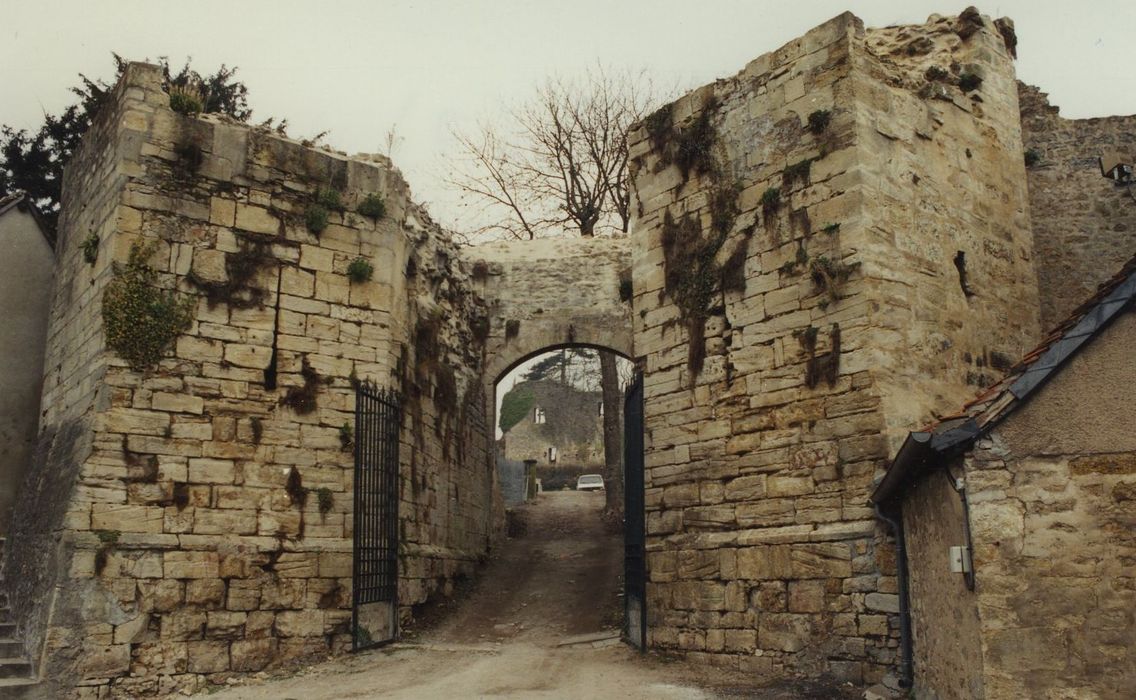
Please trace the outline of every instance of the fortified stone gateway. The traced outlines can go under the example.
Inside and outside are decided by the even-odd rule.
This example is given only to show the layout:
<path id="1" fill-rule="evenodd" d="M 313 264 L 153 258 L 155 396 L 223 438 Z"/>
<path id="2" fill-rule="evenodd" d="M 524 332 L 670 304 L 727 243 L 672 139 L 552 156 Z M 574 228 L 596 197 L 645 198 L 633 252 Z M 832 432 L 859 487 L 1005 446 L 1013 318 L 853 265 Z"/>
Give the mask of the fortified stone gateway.
<path id="1" fill-rule="evenodd" d="M 636 210 L 631 237 L 458 247 L 411 197 L 398 171 L 384 157 L 345 157 L 221 118 L 175 114 L 155 66 L 131 64 L 66 171 L 48 339 L 38 452 L 15 509 L 3 567 L 11 606 L 42 681 L 24 696 L 93 698 L 170 693 L 216 679 L 342 652 L 351 648 L 353 520 L 352 425 L 357 383 L 367 381 L 400 394 L 398 615 L 474 573 L 502 533 L 504 514 L 494 469 L 493 394 L 496 381 L 526 357 L 569 344 L 606 348 L 634 359 L 643 375 L 648 647 L 770 676 L 825 676 L 858 684 L 878 684 L 897 669 L 900 631 L 896 553 L 867 499 L 907 432 L 963 404 L 1042 337 L 1038 315 L 1075 306 L 1065 285 L 1038 286 L 1037 274 L 1060 266 L 1035 254 L 1095 257 L 1069 260 L 1092 288 L 1130 255 L 1136 214 L 1118 213 L 1132 225 L 1095 228 L 1108 245 L 1064 249 L 1057 226 L 1031 227 L 1029 209 L 1052 204 L 1061 178 L 1026 176 L 1012 26 L 969 11 L 921 25 L 870 29 L 847 13 L 653 114 L 630 135 Z M 104 297 L 132 252 L 159 287 L 194 299 L 187 328 L 157 365 L 136 369 L 108 347 L 101 314 Z M 327 227 L 315 235 L 307 223 L 317 198 L 329 204 Z M 355 212 L 369 194 L 383 197 L 387 212 L 378 220 Z M 347 270 L 358 257 L 373 263 L 372 279 L 353 281 Z M 1056 116 L 1031 120 L 1031 139 L 1044 143 Z M 1068 207 L 1065 223 L 1088 226 L 1095 212 Z M 93 264 L 81 252 L 92 233 L 99 241 Z"/>

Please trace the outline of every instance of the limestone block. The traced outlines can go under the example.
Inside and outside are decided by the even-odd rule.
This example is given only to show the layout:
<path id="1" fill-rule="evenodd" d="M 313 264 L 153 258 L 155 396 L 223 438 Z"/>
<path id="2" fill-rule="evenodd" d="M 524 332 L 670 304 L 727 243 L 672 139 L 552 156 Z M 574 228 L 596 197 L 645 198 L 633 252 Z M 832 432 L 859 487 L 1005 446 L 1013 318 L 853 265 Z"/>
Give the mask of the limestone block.
<path id="1" fill-rule="evenodd" d="M 817 613 L 825 611 L 825 582 L 821 580 L 801 580 L 799 581 L 789 581 L 788 586 L 788 611 L 796 613 Z"/>
<path id="2" fill-rule="evenodd" d="M 219 606 L 225 598 L 225 582 L 217 577 L 208 579 L 194 579 L 186 582 L 185 603 L 191 605 L 198 605 L 210 607 Z"/>
<path id="3" fill-rule="evenodd" d="M 102 530 L 124 532 L 162 533 L 164 515 L 162 507 L 135 505 L 126 505 L 106 503 L 94 503 L 91 507 L 91 528 L 95 530 Z"/>
<path id="4" fill-rule="evenodd" d="M 138 581 L 137 585 L 140 596 L 140 609 L 144 612 L 165 612 L 176 609 L 181 606 L 184 600 L 184 592 L 185 584 L 180 581 L 169 579 L 149 580 Z"/>
<path id="5" fill-rule="evenodd" d="M 166 578 L 175 579 L 200 579 L 217 578 L 218 573 L 219 559 L 216 552 L 186 551 L 171 551 L 164 554 L 164 570 Z"/>
<path id="6" fill-rule="evenodd" d="M 279 613 L 276 617 L 276 632 L 283 637 L 311 637 L 323 635 L 324 626 L 323 611 L 317 610 L 302 610 L 300 611 L 287 611 Z"/>
<path id="7" fill-rule="evenodd" d="M 116 625 L 114 629 L 114 644 L 129 644 L 139 639 L 146 631 L 149 625 L 151 616 L 149 614 L 143 613 L 137 615 L 132 619 L 124 623 Z"/>
<path id="8" fill-rule="evenodd" d="M 230 661 L 228 641 L 194 641 L 187 644 L 188 659 L 187 664 L 187 670 L 191 673 L 215 673 L 229 670 Z"/>
<path id="9" fill-rule="evenodd" d="M 129 669 L 131 657 L 130 652 L 130 644 L 116 644 L 104 645 L 88 643 L 83 645 L 78 670 L 83 678 L 107 678 L 116 676 L 126 673 Z"/>
<path id="10" fill-rule="evenodd" d="M 804 614 L 766 613 L 759 616 L 758 637 L 758 646 L 763 649 L 780 651 L 792 653 L 800 651 L 808 646 L 813 637 L 812 617 Z"/>
<path id="11" fill-rule="evenodd" d="M 300 266 L 305 269 L 323 272 L 333 272 L 334 264 L 335 255 L 333 251 L 328 250 L 315 246 L 305 244 L 301 245 Z"/>
<path id="12" fill-rule="evenodd" d="M 787 579 L 793 577 L 792 567 L 789 548 L 785 546 L 754 546 L 752 547 L 742 547 L 737 550 L 737 570 L 738 578 L 752 580 Z"/>
<path id="13" fill-rule="evenodd" d="M 271 610 L 290 609 L 299 609 L 303 607 L 306 584 L 306 580 L 301 578 L 283 579 L 263 584 L 261 588 L 261 609 Z"/>
<path id="14" fill-rule="evenodd" d="M 194 250 L 192 269 L 192 274 L 194 278 L 207 283 L 215 283 L 222 284 L 228 282 L 228 273 L 226 265 L 227 256 L 223 251 L 212 249 L 199 249 Z"/>
<path id="15" fill-rule="evenodd" d="M 229 610 L 238 611 L 249 611 L 257 609 L 260 603 L 260 586 L 259 582 L 248 580 L 234 579 L 229 582 L 226 606 Z"/>
<path id="16" fill-rule="evenodd" d="M 315 275 L 309 272 L 289 266 L 282 268 L 281 272 L 280 291 L 283 293 L 299 297 L 310 297 L 313 295 L 315 286 Z"/>
<path id="17" fill-rule="evenodd" d="M 178 394 L 162 392 L 155 392 L 151 398 L 151 405 L 156 410 L 195 414 L 199 415 L 203 412 L 204 400 L 200 397 L 182 393 Z"/>
<path id="18" fill-rule="evenodd" d="M 235 220 L 236 203 L 233 200 L 221 197 L 213 196 L 210 201 L 209 223 L 226 227 L 233 227 Z"/>
<path id="19" fill-rule="evenodd" d="M 813 479 L 809 476 L 798 477 L 794 476 L 771 475 L 767 481 L 767 492 L 770 497 L 795 496 L 809 494 L 814 491 Z"/>
<path id="20" fill-rule="evenodd" d="M 246 612 L 208 611 L 207 616 L 207 621 L 205 635 L 207 639 L 224 639 L 231 640 L 243 637 L 244 627 L 247 617 Z"/>
<path id="21" fill-rule="evenodd" d="M 263 346 L 232 343 L 225 345 L 224 357 L 226 361 L 235 366 L 262 370 L 266 368 L 271 360 L 272 348 L 268 346 Z"/>
<path id="22" fill-rule="evenodd" d="M 232 642 L 230 649 L 231 670 L 239 672 L 253 672 L 262 670 L 270 663 L 275 656 L 278 642 L 273 638 L 245 640 Z"/>
<path id="23" fill-rule="evenodd" d="M 96 424 L 96 430 L 133 435 L 163 436 L 169 427 L 171 418 L 166 413 L 143 410 L 116 407 L 108 410 L 99 415 Z"/>
<path id="24" fill-rule="evenodd" d="M 351 553 L 324 552 L 318 555 L 318 575 L 322 577 L 333 578 L 339 578 L 350 577 L 352 574 L 352 557 Z"/>
<path id="25" fill-rule="evenodd" d="M 276 571 L 281 578 L 311 578 L 317 576 L 318 563 L 319 559 L 317 553 L 295 552 L 286 552 L 277 559 L 276 566 Z"/>
<path id="26" fill-rule="evenodd" d="M 237 203 L 236 207 L 235 222 L 236 228 L 257 233 L 276 235 L 280 230 L 280 220 L 266 208 Z"/>
<path id="27" fill-rule="evenodd" d="M 767 476 L 763 474 L 740 477 L 729 481 L 725 485 L 724 498 L 728 501 L 754 501 L 765 496 Z"/>
<path id="28" fill-rule="evenodd" d="M 179 641 L 185 641 L 201 639 L 207 618 L 204 612 L 189 610 L 177 610 L 164 615 L 160 619 L 160 638 L 164 640 Z"/>
<path id="29" fill-rule="evenodd" d="M 725 651 L 735 653 L 752 653 L 756 649 L 757 639 L 757 630 L 753 629 L 724 629 L 723 647 Z"/>
<path id="30" fill-rule="evenodd" d="M 892 613 L 899 613 L 899 606 L 898 595 L 879 593 L 870 593 L 865 596 L 865 605 L 870 610 Z"/>
<path id="31" fill-rule="evenodd" d="M 233 484 L 235 477 L 235 466 L 233 460 L 202 458 L 189 458 L 188 467 L 189 480 L 194 483 L 205 484 Z"/>

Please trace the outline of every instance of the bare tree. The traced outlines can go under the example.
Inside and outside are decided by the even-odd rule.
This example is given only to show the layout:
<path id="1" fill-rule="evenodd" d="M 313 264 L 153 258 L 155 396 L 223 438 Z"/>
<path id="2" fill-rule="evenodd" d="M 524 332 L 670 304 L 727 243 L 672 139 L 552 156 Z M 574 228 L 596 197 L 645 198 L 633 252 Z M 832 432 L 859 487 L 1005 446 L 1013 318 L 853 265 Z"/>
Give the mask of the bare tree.
<path id="1" fill-rule="evenodd" d="M 627 133 L 631 125 L 645 117 L 656 98 L 655 89 L 642 73 L 611 72 L 597 67 L 581 83 L 553 79 L 540 87 L 534 100 L 510 113 L 505 131 L 482 125 L 475 135 L 454 132 L 463 157 L 447 182 L 477 206 L 474 235 L 492 233 L 522 240 L 553 234 L 574 232 L 586 237 L 609 233 L 627 233 L 631 217 Z M 605 475 L 608 513 L 622 513 L 623 502 L 621 388 L 615 354 L 599 351 L 604 413 Z"/>
<path id="2" fill-rule="evenodd" d="M 445 180 L 462 194 L 463 199 L 474 204 L 473 233 L 493 233 L 510 238 L 525 239 L 571 231 L 584 236 L 628 231 L 631 213 L 626 132 L 631 125 L 645 116 L 655 99 L 654 87 L 642 74 L 614 73 L 597 67 L 581 83 L 553 79 L 539 88 L 533 101 L 508 113 L 504 127 L 480 126 L 476 133 L 453 132 L 461 151 L 454 170 Z"/>

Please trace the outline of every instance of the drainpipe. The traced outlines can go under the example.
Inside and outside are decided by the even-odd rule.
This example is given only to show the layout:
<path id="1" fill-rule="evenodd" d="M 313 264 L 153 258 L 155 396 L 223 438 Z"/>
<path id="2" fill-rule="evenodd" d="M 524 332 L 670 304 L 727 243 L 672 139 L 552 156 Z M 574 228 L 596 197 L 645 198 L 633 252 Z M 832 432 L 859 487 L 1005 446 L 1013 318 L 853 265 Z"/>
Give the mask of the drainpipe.
<path id="1" fill-rule="evenodd" d="M 897 506 L 894 519 L 885 514 L 878 503 L 872 503 L 877 518 L 889 525 L 896 540 L 897 556 L 897 577 L 899 600 L 901 658 L 899 683 L 901 688 L 910 688 L 913 683 L 913 653 L 908 588 L 908 564 L 904 533 L 902 525 L 902 513 L 901 506 Z"/>

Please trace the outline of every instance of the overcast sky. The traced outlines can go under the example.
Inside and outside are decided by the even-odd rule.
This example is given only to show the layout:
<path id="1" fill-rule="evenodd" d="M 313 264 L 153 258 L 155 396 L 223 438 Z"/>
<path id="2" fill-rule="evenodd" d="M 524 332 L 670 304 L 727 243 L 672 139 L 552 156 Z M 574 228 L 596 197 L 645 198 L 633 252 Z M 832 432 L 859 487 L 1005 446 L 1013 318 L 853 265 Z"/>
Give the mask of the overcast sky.
<path id="1" fill-rule="evenodd" d="M 133 59 L 168 55 L 175 64 L 192 54 L 196 68 L 210 72 L 222 63 L 239 66 L 256 118 L 288 118 L 293 136 L 306 137 L 330 129 L 326 144 L 348 153 L 384 151 L 385 135 L 393 125 L 401 139 L 393 154 L 419 199 L 429 204 L 441 222 L 452 221 L 453 201 L 442 184 L 447 154 L 453 152 L 450 127 L 467 128 L 528 96 L 544 76 L 575 76 L 597 63 L 647 71 L 662 83 L 691 88 L 738 71 L 748 61 L 783 44 L 848 8 L 871 26 L 923 22 L 930 13 L 957 14 L 965 5 L 921 0 L 812 0 L 804 1 L 622 0 L 351 2 L 213 0 L 70 2 L 0 0 L 0 123 L 32 128 L 42 120 L 42 110 L 57 111 L 74 100 L 67 90 L 79 72 L 108 78 L 113 70 L 111 50 Z M 1136 114 L 1136 0 L 1077 2 L 1046 0 L 1004 0 L 978 7 L 984 14 L 1014 18 L 1019 38 L 1018 76 L 1048 92 L 1066 117 Z"/>

